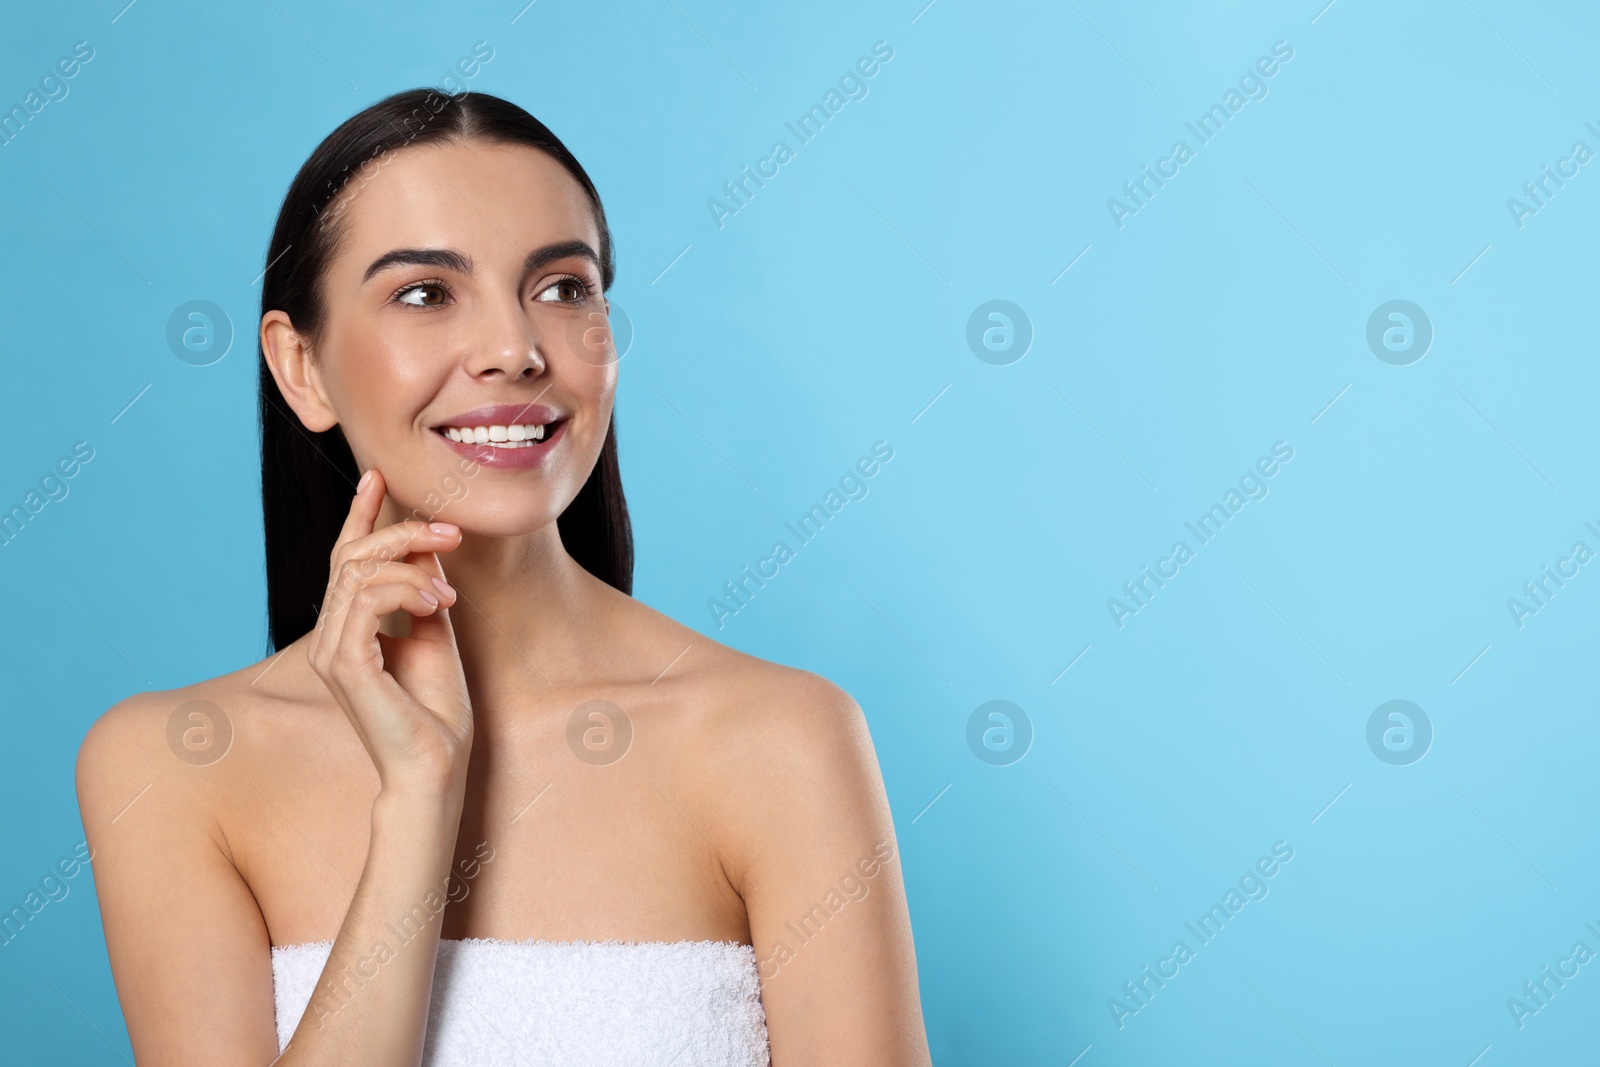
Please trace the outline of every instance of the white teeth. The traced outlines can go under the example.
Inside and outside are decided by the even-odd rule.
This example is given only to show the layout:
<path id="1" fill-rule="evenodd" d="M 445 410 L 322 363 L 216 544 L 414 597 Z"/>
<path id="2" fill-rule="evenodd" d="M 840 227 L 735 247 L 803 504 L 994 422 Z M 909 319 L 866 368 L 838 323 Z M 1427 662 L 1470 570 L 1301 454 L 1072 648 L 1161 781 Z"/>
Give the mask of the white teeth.
<path id="1" fill-rule="evenodd" d="M 507 426 L 446 427 L 443 432 L 449 440 L 465 443 L 494 444 L 506 447 L 526 447 L 544 439 L 546 426 L 537 424 L 519 424 Z"/>

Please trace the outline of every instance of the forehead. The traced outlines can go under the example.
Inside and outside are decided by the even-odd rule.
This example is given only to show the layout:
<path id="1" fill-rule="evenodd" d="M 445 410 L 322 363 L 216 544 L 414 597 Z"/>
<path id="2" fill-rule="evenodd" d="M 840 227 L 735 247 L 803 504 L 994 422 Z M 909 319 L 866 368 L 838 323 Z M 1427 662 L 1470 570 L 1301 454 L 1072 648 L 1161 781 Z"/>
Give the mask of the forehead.
<path id="1" fill-rule="evenodd" d="M 542 151 L 523 145 L 453 142 L 411 147 L 374 160 L 351 183 L 338 205 L 339 249 L 329 269 L 339 273 L 362 270 L 374 257 L 397 247 L 452 248 L 468 253 L 476 261 L 521 261 L 528 251 L 560 240 L 581 239 L 599 251 L 599 238 L 593 207 L 586 192 L 564 167 Z"/>

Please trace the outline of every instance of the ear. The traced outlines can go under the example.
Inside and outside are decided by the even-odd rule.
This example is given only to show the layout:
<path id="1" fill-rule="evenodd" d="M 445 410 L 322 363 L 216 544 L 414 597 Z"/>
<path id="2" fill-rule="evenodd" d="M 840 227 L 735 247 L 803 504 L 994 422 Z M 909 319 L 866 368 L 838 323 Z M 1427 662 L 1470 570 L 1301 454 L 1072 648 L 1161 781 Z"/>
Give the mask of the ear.
<path id="1" fill-rule="evenodd" d="M 305 338 L 295 331 L 289 317 L 280 310 L 271 310 L 263 316 L 260 328 L 260 340 L 265 359 L 281 393 L 306 428 L 314 432 L 323 432 L 338 424 L 338 419 L 324 391 L 318 370 Z"/>

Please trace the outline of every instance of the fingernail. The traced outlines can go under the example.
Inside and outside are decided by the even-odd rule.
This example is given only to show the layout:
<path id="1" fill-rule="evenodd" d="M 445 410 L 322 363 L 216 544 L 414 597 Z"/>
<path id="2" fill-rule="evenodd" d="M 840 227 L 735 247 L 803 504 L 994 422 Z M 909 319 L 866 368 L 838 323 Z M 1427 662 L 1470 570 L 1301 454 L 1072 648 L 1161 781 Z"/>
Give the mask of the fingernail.
<path id="1" fill-rule="evenodd" d="M 432 579 L 434 585 L 444 597 L 453 600 L 456 595 L 455 591 L 446 581 L 436 577 Z"/>
<path id="2" fill-rule="evenodd" d="M 361 476 L 356 489 L 356 493 L 360 494 L 372 480 L 372 469 L 370 468 Z"/>
<path id="3" fill-rule="evenodd" d="M 428 528 L 436 534 L 445 535 L 453 535 L 459 532 L 455 525 L 446 523 L 431 523 Z"/>
<path id="4" fill-rule="evenodd" d="M 431 607 L 437 607 L 439 603 L 438 599 L 425 591 L 419 591 L 419 594 L 426 603 Z"/>

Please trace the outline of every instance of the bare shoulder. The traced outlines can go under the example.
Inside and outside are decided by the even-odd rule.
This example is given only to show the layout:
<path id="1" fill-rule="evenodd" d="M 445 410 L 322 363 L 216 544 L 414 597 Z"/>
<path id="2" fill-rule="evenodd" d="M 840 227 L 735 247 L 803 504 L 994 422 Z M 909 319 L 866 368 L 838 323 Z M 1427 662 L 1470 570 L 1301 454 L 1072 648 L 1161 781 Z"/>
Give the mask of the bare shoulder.
<path id="1" fill-rule="evenodd" d="M 863 710 L 847 692 L 819 674 L 760 660 L 685 629 L 675 640 L 686 652 L 655 688 L 671 682 L 671 732 L 692 745 L 670 753 L 674 772 L 695 779 L 699 809 L 709 820 L 701 832 L 714 841 L 727 879 L 742 900 L 760 975 L 774 1061 L 910 1064 L 927 1061 L 910 921 L 892 817 Z"/>
<path id="2" fill-rule="evenodd" d="M 682 730 L 704 751 L 745 760 L 755 759 L 769 771 L 777 761 L 801 770 L 865 755 L 871 759 L 872 747 L 863 711 L 848 692 L 821 675 L 755 657 L 723 644 L 645 608 L 656 619 L 661 649 L 682 649 L 651 686 L 669 696 Z"/>
<path id="3" fill-rule="evenodd" d="M 718 735 L 738 745 L 745 755 L 758 756 L 767 774 L 782 769 L 797 773 L 830 776 L 865 757 L 876 767 L 870 736 L 862 709 L 851 695 L 829 679 L 815 673 L 767 661 L 718 645 L 715 676 L 706 680 L 708 723 Z"/>
<path id="4" fill-rule="evenodd" d="M 90 727 L 80 747 L 76 767 L 77 787 L 86 829 L 102 831 L 136 802 L 153 799 L 169 820 L 209 823 L 219 818 L 232 790 L 274 747 L 275 735 L 294 736 L 294 731 L 275 724 L 289 722 L 304 735 L 306 717 L 319 717 L 314 692 L 304 684 L 309 670 L 293 645 L 278 655 L 240 669 L 184 687 L 133 694 L 109 708 Z"/>
<path id="5" fill-rule="evenodd" d="M 776 860 L 775 852 L 807 840 L 818 846 L 829 836 L 837 849 L 854 850 L 893 833 L 886 796 L 865 715 L 856 700 L 840 686 L 816 673 L 767 661 L 741 652 L 681 627 L 682 657 L 655 686 L 671 703 L 677 765 L 695 776 L 704 803 L 741 853 L 758 865 Z"/>
<path id="6" fill-rule="evenodd" d="M 109 958 L 137 1060 L 195 1062 L 199 1045 L 207 1047 L 207 1062 L 263 1062 L 274 1048 L 269 929 L 236 853 L 238 814 L 263 757 L 253 740 L 274 705 L 291 704 L 281 683 L 295 681 L 285 655 L 271 676 L 252 687 L 266 663 L 176 689 L 139 693 L 117 702 L 91 726 L 79 750 L 76 773 L 79 801 Z M 174 1004 L 192 1006 L 192 1017 L 227 1020 L 228 1025 L 197 1038 L 193 1025 L 173 1013 Z"/>
<path id="7" fill-rule="evenodd" d="M 231 734 L 231 723 L 208 711 L 228 703 L 226 677 L 175 689 L 143 692 L 128 696 L 104 712 L 89 729 L 78 751 L 76 777 L 86 827 L 108 813 L 104 805 L 132 802 L 135 792 L 144 792 L 162 782 L 185 779 L 182 768 L 203 766 L 204 747 L 218 743 L 217 729 Z M 168 736 L 173 733 L 180 749 L 176 752 Z M 192 755 L 187 763 L 179 756 L 179 750 Z M 120 810 L 110 810 L 108 815 L 119 816 Z"/>

